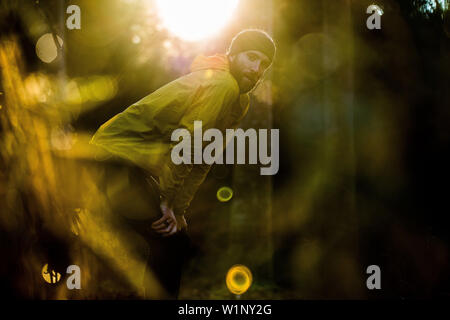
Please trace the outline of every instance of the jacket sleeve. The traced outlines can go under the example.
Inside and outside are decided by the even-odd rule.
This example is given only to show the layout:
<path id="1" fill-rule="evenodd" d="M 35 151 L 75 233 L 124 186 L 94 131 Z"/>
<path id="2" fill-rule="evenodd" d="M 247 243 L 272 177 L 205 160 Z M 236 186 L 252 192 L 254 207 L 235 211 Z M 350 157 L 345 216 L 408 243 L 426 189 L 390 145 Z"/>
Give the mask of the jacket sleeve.
<path id="1" fill-rule="evenodd" d="M 190 173 L 190 175 L 185 179 L 183 187 L 180 194 L 176 198 L 173 207 L 175 215 L 183 215 L 189 206 L 193 198 L 199 187 L 204 181 L 207 175 L 211 168 L 211 165 L 205 164 L 200 165 L 195 165 Z"/>
<path id="2" fill-rule="evenodd" d="M 169 148 L 170 133 L 178 126 L 181 118 L 191 103 L 192 93 L 196 90 L 195 82 L 189 77 L 183 77 L 164 86 L 135 103 L 122 112 L 118 114 L 102 125 L 93 136 L 90 143 L 108 153 L 130 161 L 135 164 L 157 175 L 161 170 L 160 164 L 164 161 Z"/>
<path id="3" fill-rule="evenodd" d="M 191 105 L 187 107 L 185 114 L 182 117 L 179 124 L 179 128 L 188 130 L 191 136 L 191 140 L 193 143 L 194 131 L 194 121 L 202 121 L 202 130 L 204 131 L 210 128 L 220 128 L 220 119 L 229 112 L 232 105 L 238 97 L 239 93 L 233 83 L 226 79 L 215 79 L 215 80 L 205 81 L 206 85 L 201 85 L 195 90 Z M 189 204 L 199 186 L 204 180 L 209 170 L 210 165 L 193 165 L 193 155 L 195 151 L 192 143 L 190 159 L 192 164 L 187 164 L 183 163 L 178 165 L 174 164 L 170 156 L 170 152 L 166 160 L 160 175 L 160 188 L 162 197 L 175 207 L 178 214 L 182 214 Z M 178 142 L 172 142 L 170 149 L 171 151 Z"/>

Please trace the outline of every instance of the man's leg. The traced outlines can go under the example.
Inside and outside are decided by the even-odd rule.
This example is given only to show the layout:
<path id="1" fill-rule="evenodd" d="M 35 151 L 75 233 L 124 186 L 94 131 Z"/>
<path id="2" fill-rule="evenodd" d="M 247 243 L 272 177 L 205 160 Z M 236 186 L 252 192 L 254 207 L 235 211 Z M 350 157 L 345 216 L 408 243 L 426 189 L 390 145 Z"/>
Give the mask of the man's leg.
<path id="1" fill-rule="evenodd" d="M 178 298 L 182 269 L 186 258 L 190 249 L 190 239 L 185 230 L 182 230 L 171 236 L 167 237 L 163 237 L 159 235 L 149 237 L 150 255 L 147 263 L 147 267 L 157 278 L 168 294 L 167 299 L 176 299 Z"/>
<path id="2" fill-rule="evenodd" d="M 145 238 L 149 245 L 150 251 L 147 261 L 146 270 L 144 277 L 149 277 L 152 273 L 167 292 L 166 298 L 171 299 L 176 299 L 178 295 L 183 264 L 190 249 L 190 240 L 185 230 L 180 231 L 173 235 L 168 237 L 163 237 L 151 228 L 151 224 L 160 218 L 161 214 L 159 206 L 159 193 L 148 184 L 145 175 L 139 167 L 121 167 L 120 172 L 125 169 L 128 186 L 110 196 L 113 207 L 113 211 L 118 214 L 123 222 Z M 127 200 L 116 198 L 124 194 L 128 194 Z M 109 179 L 110 184 L 117 183 L 118 179 Z M 151 288 L 146 288 L 146 292 L 152 292 Z M 151 281 L 144 279 L 144 283 L 151 283 Z M 114 185 L 110 185 L 109 188 L 114 190 Z M 113 169 L 117 172 L 117 167 Z"/>

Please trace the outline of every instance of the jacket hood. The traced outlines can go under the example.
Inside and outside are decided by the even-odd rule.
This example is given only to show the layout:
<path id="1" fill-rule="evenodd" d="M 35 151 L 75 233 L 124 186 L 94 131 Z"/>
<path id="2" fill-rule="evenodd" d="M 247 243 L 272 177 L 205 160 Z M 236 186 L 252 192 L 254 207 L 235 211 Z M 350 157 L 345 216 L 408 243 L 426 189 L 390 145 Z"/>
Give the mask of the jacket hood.
<path id="1" fill-rule="evenodd" d="M 207 69 L 215 69 L 220 70 L 229 71 L 229 64 L 227 56 L 224 54 L 217 54 L 212 56 L 208 56 L 200 55 L 196 57 L 191 65 L 191 72 Z"/>

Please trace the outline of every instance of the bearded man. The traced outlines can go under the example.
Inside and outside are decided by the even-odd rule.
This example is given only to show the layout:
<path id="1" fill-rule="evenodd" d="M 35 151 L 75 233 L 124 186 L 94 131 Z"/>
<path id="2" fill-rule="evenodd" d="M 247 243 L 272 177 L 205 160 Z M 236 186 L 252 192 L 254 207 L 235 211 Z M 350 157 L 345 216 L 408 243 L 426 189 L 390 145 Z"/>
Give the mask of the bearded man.
<path id="1" fill-rule="evenodd" d="M 241 32 L 234 37 L 226 54 L 217 54 L 209 57 L 201 56 L 197 57 L 192 64 L 190 73 L 171 82 L 145 97 L 111 119 L 101 126 L 90 142 L 115 159 L 119 160 L 121 168 L 126 168 L 128 177 L 128 187 L 117 188 L 113 173 L 106 175 L 106 190 L 112 208 L 147 239 L 150 249 L 150 253 L 147 265 L 166 290 L 169 298 L 176 298 L 178 294 L 183 256 L 189 242 L 186 230 L 187 226 L 185 214 L 198 188 L 205 179 L 211 167 L 207 164 L 174 164 L 171 158 L 171 151 L 175 144 L 171 139 L 172 132 L 177 129 L 185 128 L 194 136 L 194 121 L 202 121 L 203 131 L 214 127 L 224 133 L 226 129 L 236 128 L 249 109 L 249 94 L 257 85 L 272 62 L 276 51 L 276 47 L 271 37 L 262 30 L 249 29 Z M 130 201 L 122 201 L 128 194 Z"/>

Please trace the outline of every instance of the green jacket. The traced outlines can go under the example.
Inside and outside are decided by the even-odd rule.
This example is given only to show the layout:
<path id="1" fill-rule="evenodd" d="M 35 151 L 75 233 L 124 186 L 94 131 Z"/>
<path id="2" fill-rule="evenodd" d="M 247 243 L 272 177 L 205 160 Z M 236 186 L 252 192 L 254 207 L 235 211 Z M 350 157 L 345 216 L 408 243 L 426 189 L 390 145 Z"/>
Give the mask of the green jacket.
<path id="1" fill-rule="evenodd" d="M 188 129 L 193 137 L 194 121 L 198 120 L 202 121 L 204 131 L 210 128 L 217 128 L 225 134 L 225 129 L 235 128 L 247 112 L 249 105 L 249 98 L 247 94 L 240 96 L 238 84 L 229 71 L 229 64 L 226 55 L 216 55 L 211 57 L 200 56 L 195 59 L 191 67 L 191 73 L 177 79 L 164 86 L 135 103 L 103 124 L 93 136 L 90 143 L 100 147 L 108 153 L 127 160 L 149 172 L 152 176 L 159 177 L 159 186 L 161 195 L 171 203 L 176 214 L 184 214 L 200 184 L 204 181 L 211 166 L 206 164 L 186 164 L 174 165 L 171 159 L 171 150 L 178 142 L 171 142 L 171 135 L 174 130 L 180 128 Z"/>

